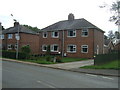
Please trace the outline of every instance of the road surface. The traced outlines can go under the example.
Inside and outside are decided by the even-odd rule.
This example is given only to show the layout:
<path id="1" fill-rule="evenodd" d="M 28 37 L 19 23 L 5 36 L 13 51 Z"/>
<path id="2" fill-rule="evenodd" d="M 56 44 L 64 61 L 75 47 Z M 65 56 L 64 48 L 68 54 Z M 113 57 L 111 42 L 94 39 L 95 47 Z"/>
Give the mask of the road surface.
<path id="1" fill-rule="evenodd" d="M 104 76 L 96 75 L 81 73 L 67 71 L 55 69 L 43 67 L 36 66 L 30 65 L 19 63 L 4 61 L 2 63 L 2 87 L 5 88 L 118 88 L 118 77 Z"/>

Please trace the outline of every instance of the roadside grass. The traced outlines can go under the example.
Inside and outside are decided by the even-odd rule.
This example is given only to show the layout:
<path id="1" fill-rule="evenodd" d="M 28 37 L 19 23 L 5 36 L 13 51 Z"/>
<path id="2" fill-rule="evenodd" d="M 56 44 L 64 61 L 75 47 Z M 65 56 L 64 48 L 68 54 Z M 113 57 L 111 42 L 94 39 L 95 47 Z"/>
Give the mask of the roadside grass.
<path id="1" fill-rule="evenodd" d="M 81 67 L 79 68 L 90 69 L 116 69 L 116 70 L 120 69 L 120 64 L 119 66 L 120 60 L 115 60 L 113 61 L 112 61 L 108 63 L 100 65 L 94 65 Z"/>
<path id="2" fill-rule="evenodd" d="M 81 58 L 77 58 L 63 57 L 61 58 L 61 62 L 57 62 L 49 61 L 46 60 L 46 56 L 42 56 L 44 57 L 34 57 L 30 59 L 18 59 L 18 60 L 27 62 L 31 62 L 41 64 L 53 64 L 62 63 L 73 62 L 78 61 L 87 60 L 89 59 Z M 51 56 L 52 58 L 53 60 L 53 56 Z M 14 60 L 16 60 L 15 58 Z"/>

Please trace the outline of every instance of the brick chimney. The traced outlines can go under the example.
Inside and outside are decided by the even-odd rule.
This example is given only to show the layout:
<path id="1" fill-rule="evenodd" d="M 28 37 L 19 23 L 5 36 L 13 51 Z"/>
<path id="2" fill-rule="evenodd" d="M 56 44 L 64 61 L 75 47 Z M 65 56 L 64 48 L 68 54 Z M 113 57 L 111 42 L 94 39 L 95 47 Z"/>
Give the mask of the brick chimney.
<path id="1" fill-rule="evenodd" d="M 68 20 L 72 21 L 73 19 L 74 21 L 74 14 L 70 13 L 68 16 Z"/>
<path id="2" fill-rule="evenodd" d="M 19 24 L 19 22 L 14 22 L 14 27 L 18 26 Z"/>

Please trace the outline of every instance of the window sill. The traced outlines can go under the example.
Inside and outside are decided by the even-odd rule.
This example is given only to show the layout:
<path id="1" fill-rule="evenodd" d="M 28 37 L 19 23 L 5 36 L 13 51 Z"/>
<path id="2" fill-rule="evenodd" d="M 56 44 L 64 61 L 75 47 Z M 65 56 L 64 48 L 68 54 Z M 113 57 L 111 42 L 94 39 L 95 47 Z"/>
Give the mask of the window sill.
<path id="1" fill-rule="evenodd" d="M 67 51 L 69 53 L 75 53 L 77 52 L 73 52 Z"/>
<path id="2" fill-rule="evenodd" d="M 77 36 L 66 36 L 69 38 L 75 38 Z"/>

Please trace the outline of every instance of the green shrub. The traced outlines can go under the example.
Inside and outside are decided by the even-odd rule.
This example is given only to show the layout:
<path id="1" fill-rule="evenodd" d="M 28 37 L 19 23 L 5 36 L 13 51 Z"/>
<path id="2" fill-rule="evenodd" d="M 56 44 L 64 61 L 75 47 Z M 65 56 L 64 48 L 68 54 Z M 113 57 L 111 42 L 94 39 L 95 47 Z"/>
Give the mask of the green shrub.
<path id="1" fill-rule="evenodd" d="M 46 61 L 51 61 L 52 59 L 50 55 L 46 56 Z"/>
<path id="2" fill-rule="evenodd" d="M 16 52 L 14 51 L 10 51 L 2 50 L 2 57 L 14 59 L 16 59 Z M 21 52 L 19 52 L 18 55 L 18 59 L 25 59 L 27 56 L 25 53 Z"/>
<path id="3" fill-rule="evenodd" d="M 29 55 L 31 51 L 30 48 L 31 47 L 27 45 L 22 47 L 21 48 L 21 52 L 26 54 L 26 58 L 30 58 L 30 55 Z"/>
<path id="4" fill-rule="evenodd" d="M 26 45 L 28 46 L 25 46 L 21 47 L 21 52 L 28 54 L 31 52 L 30 47 L 31 46 Z"/>
<path id="5" fill-rule="evenodd" d="M 47 49 L 46 55 L 50 55 L 51 54 L 50 45 L 49 46 L 48 44 Z"/>
<path id="6" fill-rule="evenodd" d="M 62 57 L 60 56 L 56 56 L 56 62 L 62 62 Z"/>

